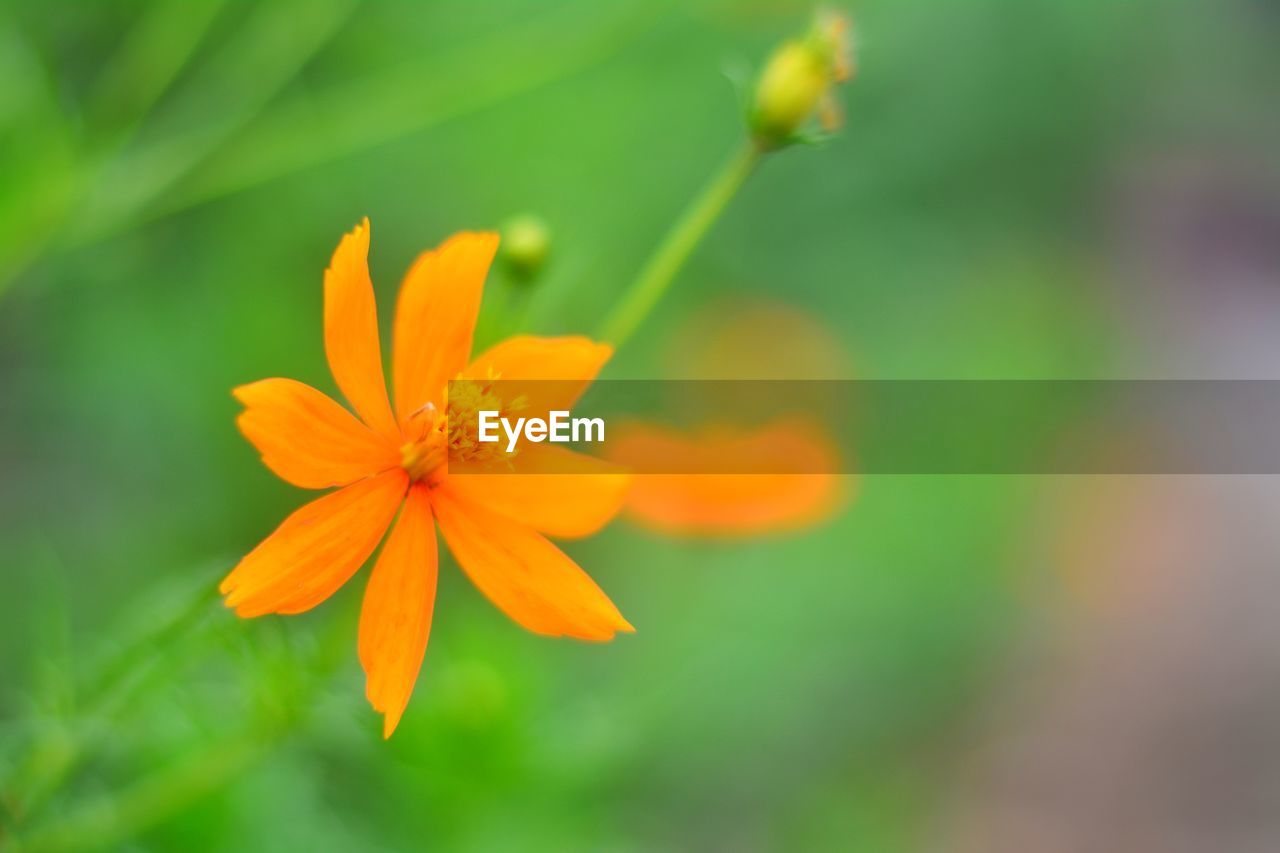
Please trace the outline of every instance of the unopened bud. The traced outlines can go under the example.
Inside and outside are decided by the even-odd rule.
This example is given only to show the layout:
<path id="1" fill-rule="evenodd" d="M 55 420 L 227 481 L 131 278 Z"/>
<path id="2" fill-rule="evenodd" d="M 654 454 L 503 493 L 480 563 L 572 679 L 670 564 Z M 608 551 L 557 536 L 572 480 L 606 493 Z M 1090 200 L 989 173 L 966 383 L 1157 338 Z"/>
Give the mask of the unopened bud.
<path id="1" fill-rule="evenodd" d="M 545 262 L 550 246 L 551 232 L 544 220 L 534 215 L 526 214 L 511 218 L 501 229 L 501 245 L 503 258 L 516 276 L 526 280 L 534 277 Z"/>
<path id="2" fill-rule="evenodd" d="M 765 148 L 779 148 L 794 142 L 810 121 L 816 118 L 828 133 L 839 128 L 841 117 L 833 92 L 835 86 L 850 79 L 853 74 L 850 41 L 850 25 L 847 17 L 837 12 L 823 12 L 818 15 L 809 33 L 803 38 L 785 42 L 771 56 L 757 84 L 749 118 L 753 135 Z"/>

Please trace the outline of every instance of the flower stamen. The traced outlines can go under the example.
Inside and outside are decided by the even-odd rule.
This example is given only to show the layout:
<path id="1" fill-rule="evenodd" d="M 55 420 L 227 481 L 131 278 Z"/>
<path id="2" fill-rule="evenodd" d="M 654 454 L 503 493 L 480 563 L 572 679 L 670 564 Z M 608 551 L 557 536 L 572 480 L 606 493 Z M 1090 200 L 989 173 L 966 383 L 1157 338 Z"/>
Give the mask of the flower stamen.
<path id="1" fill-rule="evenodd" d="M 478 432 L 478 412 L 483 411 L 497 411 L 500 417 L 527 408 L 527 400 L 522 394 L 509 401 L 503 400 L 495 389 L 496 375 L 482 381 L 458 379 L 449 384 L 447 404 L 443 413 L 431 402 L 412 414 L 406 427 L 417 426 L 416 435 L 400 447 L 401 465 L 414 481 L 427 480 L 436 481 L 447 471 L 447 463 L 484 463 L 515 456 L 519 449 L 508 454 L 500 442 L 480 442 Z"/>

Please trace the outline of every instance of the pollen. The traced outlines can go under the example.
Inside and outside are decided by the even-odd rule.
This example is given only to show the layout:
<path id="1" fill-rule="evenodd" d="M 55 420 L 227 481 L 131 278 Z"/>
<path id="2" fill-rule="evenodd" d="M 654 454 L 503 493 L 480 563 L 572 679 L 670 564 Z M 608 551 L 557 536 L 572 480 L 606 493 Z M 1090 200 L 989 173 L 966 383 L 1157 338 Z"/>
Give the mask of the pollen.
<path id="1" fill-rule="evenodd" d="M 449 460 L 453 462 L 485 462 L 499 457 L 514 456 L 516 451 L 507 455 L 499 443 L 479 441 L 479 411 L 497 411 L 502 416 L 520 411 L 527 406 L 527 401 L 522 394 L 510 400 L 504 400 L 495 389 L 496 375 L 483 380 L 457 380 L 450 384 L 447 420 L 447 451 Z"/>
<path id="2" fill-rule="evenodd" d="M 508 401 L 503 399 L 495 388 L 496 375 L 483 380 L 457 379 L 450 383 L 447 392 L 448 402 L 443 413 L 432 403 L 412 415 L 405 431 L 408 439 L 400 448 L 401 465 L 414 481 L 426 480 L 433 483 L 447 471 L 446 463 L 484 463 L 495 459 L 515 457 L 517 450 L 508 454 L 500 443 L 479 441 L 479 411 L 496 411 L 503 415 L 514 413 L 527 407 L 527 399 L 521 394 Z"/>

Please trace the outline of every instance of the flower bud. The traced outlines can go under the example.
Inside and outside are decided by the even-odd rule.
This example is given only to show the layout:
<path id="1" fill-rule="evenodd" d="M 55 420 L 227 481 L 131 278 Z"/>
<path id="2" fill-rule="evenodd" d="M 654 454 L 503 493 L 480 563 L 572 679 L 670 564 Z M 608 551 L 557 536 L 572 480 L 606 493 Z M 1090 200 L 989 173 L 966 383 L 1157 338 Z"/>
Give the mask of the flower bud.
<path id="1" fill-rule="evenodd" d="M 527 280 L 533 278 L 540 270 L 545 261 L 550 245 L 550 231 L 544 220 L 531 214 L 524 214 L 511 219 L 501 228 L 501 242 L 503 258 L 517 278 Z"/>
<path id="2" fill-rule="evenodd" d="M 833 94 L 834 86 L 852 78 L 853 70 L 849 40 L 850 23 L 847 17 L 837 12 L 825 12 L 818 15 L 809 33 L 803 38 L 786 42 L 773 53 L 757 84 L 749 118 L 752 132 L 757 142 L 766 148 L 777 148 L 793 143 L 810 120 L 817 117 L 827 132 L 838 129 L 841 119 Z"/>

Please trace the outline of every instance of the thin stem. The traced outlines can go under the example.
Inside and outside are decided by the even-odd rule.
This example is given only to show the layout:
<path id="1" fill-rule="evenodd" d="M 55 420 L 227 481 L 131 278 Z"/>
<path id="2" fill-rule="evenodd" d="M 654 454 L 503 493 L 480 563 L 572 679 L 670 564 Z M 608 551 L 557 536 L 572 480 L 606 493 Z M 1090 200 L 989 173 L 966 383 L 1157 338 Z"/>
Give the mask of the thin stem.
<path id="1" fill-rule="evenodd" d="M 217 586 L 202 582 L 193 590 L 191 599 L 169 619 L 161 623 L 117 654 L 87 687 L 86 693 L 91 711 L 95 711 L 110 701 L 112 693 L 131 677 L 135 677 L 158 653 L 172 648 L 183 635 L 192 633 L 217 609 L 213 606 L 220 598 Z"/>
<path id="2" fill-rule="evenodd" d="M 70 851 L 115 846 L 170 818 L 234 781 L 271 754 L 273 748 L 307 725 L 318 694 L 339 667 L 346 663 L 355 610 L 350 610 L 347 617 L 332 620 L 313 656 L 313 666 L 297 670 L 304 674 L 301 682 L 272 682 L 275 693 L 259 708 L 256 717 L 240 732 L 212 746 L 189 754 L 186 758 L 139 781 L 103 794 L 84 805 L 74 806 L 53 821 L 26 830 L 18 824 L 13 839 L 23 851 Z"/>
<path id="3" fill-rule="evenodd" d="M 576 6 L 566 12 L 537 15 L 530 23 L 450 48 L 448 52 L 427 51 L 407 66 L 390 68 L 367 78 L 280 104 L 229 144 L 221 154 L 138 215 L 139 221 L 168 215 L 437 126 L 573 76 L 616 54 L 653 25 L 662 7 L 652 2 L 609 10 L 597 19 Z M 449 69 L 450 87 L 422 87 L 421 80 L 440 78 L 443 69 Z M 495 68 L 510 69 L 517 73 L 493 73 Z M 344 116 L 344 121 L 337 124 L 327 117 Z"/>
<path id="4" fill-rule="evenodd" d="M 332 39 L 344 32 L 344 25 L 358 7 L 356 0 L 326 0 L 320 3 L 291 0 L 287 3 L 260 4 L 227 42 L 180 91 L 180 98 L 159 127 L 188 126 L 188 131 L 162 136 L 148 145 L 135 145 L 122 150 L 103 168 L 59 236 L 62 248 L 79 247 L 136 222 L 138 216 L 201 165 L 262 111 Z M 210 111 L 210 104 L 227 103 L 225 109 Z"/>
<path id="5" fill-rule="evenodd" d="M 118 845 L 220 788 L 252 766 L 274 740 L 273 734 L 249 733 L 205 749 L 185 762 L 72 812 L 48 828 L 20 838 L 21 849 L 28 851 L 73 851 Z"/>
<path id="6" fill-rule="evenodd" d="M 678 218 L 600 328 L 599 338 L 618 346 L 625 342 L 648 315 L 668 289 L 691 254 L 723 212 L 730 201 L 760 161 L 763 152 L 755 143 L 748 141 L 727 161 Z"/>
<path id="7" fill-rule="evenodd" d="M 77 713 L 81 721 L 74 725 L 64 720 L 41 731 L 16 766 L 12 778 L 0 780 L 0 802 L 8 813 L 8 821 L 16 826 L 24 824 L 77 768 L 91 746 L 100 736 L 112 704 L 121 704 L 131 682 L 143 677 L 160 656 L 177 648 L 181 641 L 192 638 L 206 623 L 218 595 L 216 587 L 201 582 L 185 606 L 178 609 L 175 616 L 159 624 L 115 656 L 92 678 L 81 693 L 81 707 Z"/>

